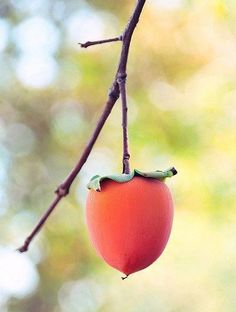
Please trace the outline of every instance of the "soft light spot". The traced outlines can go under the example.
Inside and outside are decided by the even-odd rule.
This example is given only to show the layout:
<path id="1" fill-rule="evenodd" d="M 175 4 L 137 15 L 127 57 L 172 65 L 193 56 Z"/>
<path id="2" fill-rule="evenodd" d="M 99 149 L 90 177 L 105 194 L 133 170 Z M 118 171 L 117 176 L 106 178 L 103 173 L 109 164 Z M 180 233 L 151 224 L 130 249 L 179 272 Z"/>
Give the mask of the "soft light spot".
<path id="1" fill-rule="evenodd" d="M 40 53 L 47 54 L 53 53 L 57 50 L 59 43 L 59 33 L 56 27 L 48 20 L 44 18 L 39 16 L 35 16 L 27 19 L 20 23 L 15 30 L 14 34 L 14 38 L 17 46 L 21 52 L 26 53 L 36 54 Z"/>
<path id="2" fill-rule="evenodd" d="M 16 66 L 16 73 L 21 82 L 25 85 L 29 87 L 36 88 L 43 88 L 47 87 L 52 84 L 57 74 L 58 66 L 54 58 L 47 56 L 38 54 L 40 55 L 22 55 L 19 59 Z"/>
<path id="3" fill-rule="evenodd" d="M 0 293 L 9 294 L 7 295 L 16 297 L 20 299 L 33 292 L 38 284 L 39 278 L 36 270 L 34 265 L 31 261 L 26 255 L 18 253 L 2 247 L 0 247 Z"/>
<path id="4" fill-rule="evenodd" d="M 79 42 L 81 42 L 89 40 L 95 40 L 99 38 L 103 38 L 104 37 L 105 27 L 102 17 L 99 16 L 99 12 L 96 11 L 96 12 L 86 8 L 87 9 L 82 9 L 76 12 L 69 17 L 66 23 L 67 25 L 68 39 L 70 43 L 75 44 Z"/>

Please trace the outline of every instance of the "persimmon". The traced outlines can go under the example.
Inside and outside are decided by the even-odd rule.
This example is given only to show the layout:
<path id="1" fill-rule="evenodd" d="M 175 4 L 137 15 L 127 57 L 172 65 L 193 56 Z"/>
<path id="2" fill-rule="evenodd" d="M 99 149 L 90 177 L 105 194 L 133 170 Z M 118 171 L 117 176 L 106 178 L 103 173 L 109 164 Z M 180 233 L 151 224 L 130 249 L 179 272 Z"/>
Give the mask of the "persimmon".
<path id="1" fill-rule="evenodd" d="M 98 253 L 109 265 L 122 272 L 127 276 L 131 274 L 147 267 L 155 261 L 162 253 L 166 245 L 169 238 L 172 226 L 173 216 L 173 203 L 171 194 L 163 179 L 178 172 L 173 168 L 164 172 L 158 171 L 146 174 L 136 170 L 130 175 L 111 176 L 103 177 L 95 176 L 90 182 L 88 186 L 90 190 L 87 198 L 86 217 L 88 227 L 92 243 Z"/>

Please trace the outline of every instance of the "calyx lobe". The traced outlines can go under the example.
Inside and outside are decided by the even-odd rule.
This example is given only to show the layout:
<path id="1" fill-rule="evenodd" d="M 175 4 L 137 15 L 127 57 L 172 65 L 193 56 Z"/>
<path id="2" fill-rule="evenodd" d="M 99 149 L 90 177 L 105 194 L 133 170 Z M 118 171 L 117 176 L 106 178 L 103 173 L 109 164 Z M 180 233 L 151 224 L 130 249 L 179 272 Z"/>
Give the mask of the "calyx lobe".
<path id="1" fill-rule="evenodd" d="M 97 175 L 93 176 L 87 186 L 89 188 L 87 189 L 92 189 L 96 191 L 101 191 L 102 183 L 103 181 L 108 179 L 119 183 L 127 182 L 131 180 L 136 176 L 155 179 L 162 181 L 164 181 L 166 177 L 171 177 L 177 174 L 177 170 L 173 167 L 164 171 L 157 170 L 152 172 L 142 172 L 136 169 L 134 169 L 134 171 L 129 174 L 125 174 L 109 175 L 103 176 Z"/>

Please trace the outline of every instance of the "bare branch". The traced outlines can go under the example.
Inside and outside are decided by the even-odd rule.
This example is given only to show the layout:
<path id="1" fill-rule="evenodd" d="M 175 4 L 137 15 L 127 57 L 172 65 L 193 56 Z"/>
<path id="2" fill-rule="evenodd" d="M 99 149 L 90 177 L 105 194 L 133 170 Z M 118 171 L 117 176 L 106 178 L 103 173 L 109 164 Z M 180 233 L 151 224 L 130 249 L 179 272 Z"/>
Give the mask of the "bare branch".
<path id="1" fill-rule="evenodd" d="M 88 41 L 84 43 L 79 43 L 82 49 L 83 48 L 87 48 L 94 45 L 98 45 L 108 43 L 119 41 L 122 41 L 122 36 L 118 36 L 120 37 L 111 38 L 102 40 L 92 41 Z"/>
<path id="2" fill-rule="evenodd" d="M 82 155 L 77 164 L 65 180 L 57 189 L 55 192 L 56 196 L 54 200 L 43 216 L 41 218 L 36 226 L 31 233 L 26 239 L 23 245 L 17 250 L 20 252 L 26 252 L 31 242 L 43 226 L 46 221 L 63 197 L 67 196 L 69 193 L 70 187 L 78 173 L 86 161 L 91 151 L 102 128 L 110 113 L 120 94 L 118 84 L 114 82 L 112 87 L 104 110 L 92 135 Z"/>
<path id="3" fill-rule="evenodd" d="M 112 38 L 117 40 L 106 39 L 110 41 L 98 41 L 94 44 L 101 44 L 106 42 L 117 41 L 122 38 L 122 46 L 120 58 L 117 71 L 104 109 L 102 113 L 95 129 L 77 164 L 62 184 L 60 184 L 56 191 L 56 196 L 51 204 L 29 236 L 26 239 L 23 245 L 17 250 L 20 252 L 26 252 L 31 242 L 44 225 L 48 218 L 61 200 L 61 199 L 69 194 L 70 187 L 86 161 L 108 117 L 114 105 L 118 99 L 121 92 L 122 96 L 123 118 L 123 172 L 128 174 L 129 170 L 129 158 L 128 147 L 127 124 L 127 112 L 126 91 L 125 82 L 127 74 L 126 75 L 126 70 L 130 44 L 133 32 L 137 24 L 146 0 L 138 0 L 132 16 L 129 21 L 122 36 L 122 37 Z M 93 45 L 90 43 L 84 44 L 85 46 Z"/>

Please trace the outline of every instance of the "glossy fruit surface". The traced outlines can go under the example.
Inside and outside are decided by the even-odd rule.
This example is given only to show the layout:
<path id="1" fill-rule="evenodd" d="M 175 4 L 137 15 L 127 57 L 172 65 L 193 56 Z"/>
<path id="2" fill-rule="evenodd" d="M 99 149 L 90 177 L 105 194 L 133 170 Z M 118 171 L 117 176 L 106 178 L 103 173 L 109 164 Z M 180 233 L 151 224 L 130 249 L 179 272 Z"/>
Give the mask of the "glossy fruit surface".
<path id="1" fill-rule="evenodd" d="M 171 194 L 165 183 L 161 181 L 149 178 L 135 176 L 133 179 L 125 183 L 121 183 L 110 180 L 103 180 L 101 193 L 90 189 L 87 200 L 86 217 L 89 231 L 92 242 L 99 255 L 111 266 L 128 275 L 145 268 L 154 262 L 162 253 L 167 243 L 171 230 L 173 218 L 173 204 Z"/>

